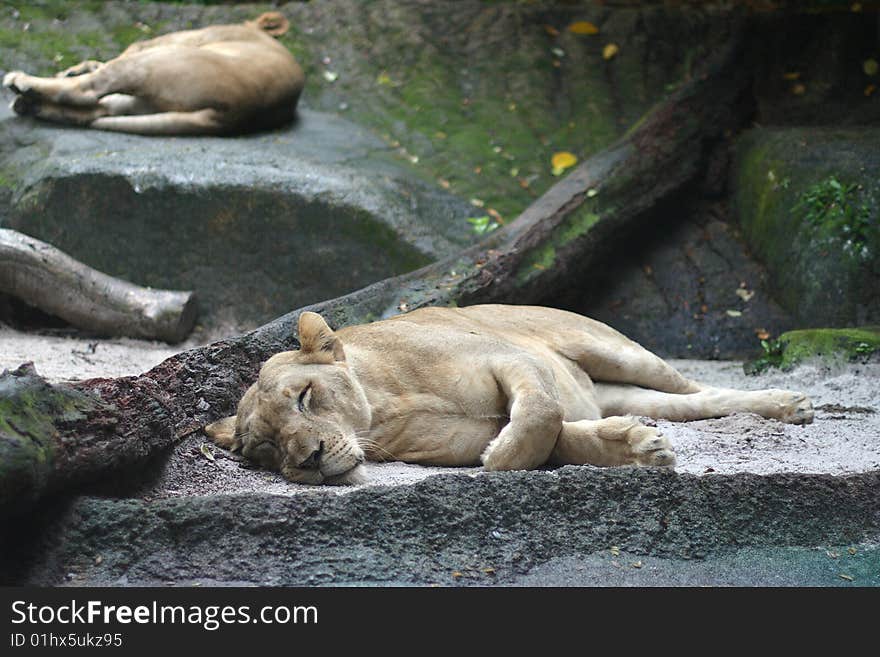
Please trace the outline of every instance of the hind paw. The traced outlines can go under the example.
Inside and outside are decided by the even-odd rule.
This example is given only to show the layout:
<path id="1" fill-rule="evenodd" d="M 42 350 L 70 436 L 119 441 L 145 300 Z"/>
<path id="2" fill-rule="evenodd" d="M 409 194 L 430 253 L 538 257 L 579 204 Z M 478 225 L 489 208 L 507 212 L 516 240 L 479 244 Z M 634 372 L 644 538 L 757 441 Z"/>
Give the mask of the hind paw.
<path id="1" fill-rule="evenodd" d="M 788 399 L 783 401 L 781 414 L 779 419 L 786 423 L 797 424 L 811 424 L 814 418 L 814 413 L 811 401 L 805 394 L 793 392 L 788 392 Z"/>
<path id="2" fill-rule="evenodd" d="M 814 415 L 812 404 L 810 400 L 804 393 L 779 389 L 771 389 L 757 393 L 763 395 L 764 402 L 758 412 L 765 417 L 772 418 L 791 424 L 808 424 L 813 421 Z"/>

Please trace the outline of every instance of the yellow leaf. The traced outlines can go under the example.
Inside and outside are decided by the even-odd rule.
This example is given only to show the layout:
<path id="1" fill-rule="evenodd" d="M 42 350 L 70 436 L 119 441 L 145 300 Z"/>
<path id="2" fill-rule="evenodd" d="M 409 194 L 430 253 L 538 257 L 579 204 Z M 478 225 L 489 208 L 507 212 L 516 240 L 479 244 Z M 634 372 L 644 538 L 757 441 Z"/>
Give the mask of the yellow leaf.
<path id="1" fill-rule="evenodd" d="M 868 84 L 864 90 L 864 94 L 866 97 L 870 97 L 876 90 L 877 89 L 876 85 L 872 84 Z"/>
<path id="2" fill-rule="evenodd" d="M 796 80 L 800 78 L 801 73 L 799 72 L 787 72 L 783 74 L 783 79 L 791 81 Z"/>
<path id="3" fill-rule="evenodd" d="M 564 151 L 560 152 L 554 153 L 551 160 L 552 172 L 554 176 L 559 176 L 567 169 L 573 166 L 577 163 L 577 157 L 569 152 Z"/>
<path id="4" fill-rule="evenodd" d="M 594 35 L 599 33 L 599 28 L 591 22 L 585 21 L 578 21 L 569 25 L 568 30 L 574 34 L 585 35 Z"/>
<path id="5" fill-rule="evenodd" d="M 619 47 L 613 43 L 608 43 L 603 49 L 602 55 L 605 60 L 610 60 L 616 56 L 619 51 Z"/>
<path id="6" fill-rule="evenodd" d="M 863 70 L 866 75 L 871 76 L 877 75 L 878 71 L 880 68 L 876 59 L 871 58 L 864 61 L 863 64 Z"/>
<path id="7" fill-rule="evenodd" d="M 791 89 L 792 94 L 800 96 L 806 92 L 806 87 L 803 83 L 798 83 L 793 85 Z"/>

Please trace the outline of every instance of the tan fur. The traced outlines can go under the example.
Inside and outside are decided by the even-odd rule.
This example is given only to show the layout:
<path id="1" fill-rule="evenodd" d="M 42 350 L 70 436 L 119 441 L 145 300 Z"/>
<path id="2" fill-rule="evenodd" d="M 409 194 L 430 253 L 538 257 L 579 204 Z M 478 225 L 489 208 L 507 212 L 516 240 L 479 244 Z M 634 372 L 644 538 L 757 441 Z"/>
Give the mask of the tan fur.
<path id="1" fill-rule="evenodd" d="M 298 320 L 301 349 L 271 356 L 238 406 L 237 415 L 209 425 L 205 430 L 220 447 L 243 450 L 243 454 L 293 481 L 308 483 L 350 483 L 362 480 L 359 465 L 365 458 L 451 466 L 483 464 L 489 470 L 531 469 L 546 463 L 673 466 L 675 459 L 669 441 L 654 428 L 639 423 L 632 415 L 688 421 L 746 411 L 792 423 L 811 423 L 813 414 L 810 402 L 803 394 L 780 390 L 742 391 L 713 388 L 688 380 L 664 361 L 606 325 L 569 312 L 539 307 L 486 305 L 463 308 L 427 308 L 375 323 L 349 327 L 333 332 L 319 315 L 305 311 Z"/>
<path id="2" fill-rule="evenodd" d="M 272 37 L 286 32 L 287 20 L 276 12 L 271 12 L 240 25 L 221 25 L 172 33 L 132 44 L 119 56 L 105 63 L 88 60 L 50 78 L 39 78 L 16 70 L 4 76 L 3 85 L 18 94 L 11 105 L 16 112 L 50 121 L 108 130 L 146 134 L 223 134 L 276 127 L 292 120 L 304 82 L 303 72 L 288 50 Z"/>

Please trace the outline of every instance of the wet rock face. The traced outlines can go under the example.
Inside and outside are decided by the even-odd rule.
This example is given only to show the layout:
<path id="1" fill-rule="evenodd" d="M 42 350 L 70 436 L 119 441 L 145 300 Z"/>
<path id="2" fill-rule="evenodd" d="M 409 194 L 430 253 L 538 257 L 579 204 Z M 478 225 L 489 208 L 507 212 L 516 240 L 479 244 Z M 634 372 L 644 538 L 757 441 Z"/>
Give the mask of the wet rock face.
<path id="1" fill-rule="evenodd" d="M 772 128 L 751 130 L 740 138 L 733 176 L 736 214 L 754 254 L 767 264 L 770 288 L 781 305 L 789 311 L 801 327 L 832 327 L 855 326 L 880 322 L 880 209 L 880 128 Z"/>
<path id="2" fill-rule="evenodd" d="M 771 294 L 766 270 L 752 259 L 738 232 L 727 222 L 728 208 L 725 201 L 703 199 L 687 203 L 675 201 L 657 210 L 650 229 L 632 237 L 609 253 L 607 268 L 550 297 L 546 303 L 561 306 L 605 322 L 663 357 L 727 359 L 750 357 L 760 350 L 758 334 L 775 336 L 795 326 L 792 316 L 775 302 Z"/>
<path id="3" fill-rule="evenodd" d="M 387 146 L 363 129 L 335 116 L 303 111 L 296 126 L 278 132 L 235 139 L 211 138 L 151 138 L 61 128 L 7 116 L 0 124 L 0 165 L 15 181 L 7 190 L 10 205 L 2 224 L 42 239 L 101 271 L 147 286 L 195 290 L 200 300 L 202 325 L 256 326 L 294 308 L 355 290 L 376 280 L 402 273 L 454 252 L 475 239 L 466 220 L 471 206 L 450 194 L 425 184 L 390 158 Z"/>

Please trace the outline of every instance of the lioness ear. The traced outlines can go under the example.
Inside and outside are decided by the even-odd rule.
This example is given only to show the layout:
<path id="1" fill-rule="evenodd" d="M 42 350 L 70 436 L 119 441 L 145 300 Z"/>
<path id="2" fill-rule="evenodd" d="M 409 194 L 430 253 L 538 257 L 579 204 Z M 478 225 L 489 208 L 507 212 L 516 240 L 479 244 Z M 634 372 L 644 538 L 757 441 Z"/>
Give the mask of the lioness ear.
<path id="1" fill-rule="evenodd" d="M 247 23 L 261 29 L 272 36 L 278 37 L 286 33 L 289 28 L 289 21 L 283 15 L 278 12 L 266 12 L 258 17 L 253 21 L 248 21 Z"/>
<path id="2" fill-rule="evenodd" d="M 211 438 L 214 443 L 221 447 L 232 451 L 236 451 L 241 448 L 241 440 L 235 436 L 235 428 L 237 416 L 233 415 L 208 425 L 204 429 L 205 433 Z"/>
<path id="3" fill-rule="evenodd" d="M 342 342 L 319 314 L 307 311 L 300 315 L 298 323 L 298 330 L 302 353 L 311 355 L 316 362 L 322 362 L 345 361 L 345 355 Z"/>

